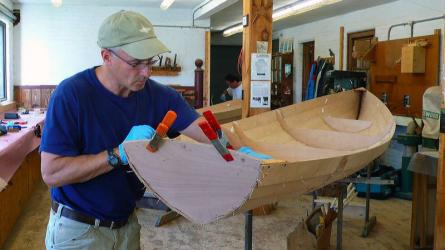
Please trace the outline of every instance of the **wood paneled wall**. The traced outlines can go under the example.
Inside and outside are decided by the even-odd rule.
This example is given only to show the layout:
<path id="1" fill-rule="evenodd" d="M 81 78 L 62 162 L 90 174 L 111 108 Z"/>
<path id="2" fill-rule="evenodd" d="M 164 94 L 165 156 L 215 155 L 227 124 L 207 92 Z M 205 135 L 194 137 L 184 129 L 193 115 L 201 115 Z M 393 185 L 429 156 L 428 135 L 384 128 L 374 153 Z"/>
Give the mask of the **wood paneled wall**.
<path id="1" fill-rule="evenodd" d="M 25 107 L 29 109 L 36 107 L 43 108 L 47 108 L 50 97 L 57 85 L 46 85 L 28 86 L 25 85 L 21 86 L 14 86 L 14 99 L 17 103 L 17 107 Z M 174 89 L 180 93 L 193 108 L 194 105 L 194 86 L 187 86 L 171 85 Z"/>
<path id="2" fill-rule="evenodd" d="M 14 99 L 16 102 L 18 107 L 24 107 L 29 109 L 34 107 L 47 108 L 50 96 L 55 89 L 56 85 L 38 85 L 36 86 L 14 86 Z"/>

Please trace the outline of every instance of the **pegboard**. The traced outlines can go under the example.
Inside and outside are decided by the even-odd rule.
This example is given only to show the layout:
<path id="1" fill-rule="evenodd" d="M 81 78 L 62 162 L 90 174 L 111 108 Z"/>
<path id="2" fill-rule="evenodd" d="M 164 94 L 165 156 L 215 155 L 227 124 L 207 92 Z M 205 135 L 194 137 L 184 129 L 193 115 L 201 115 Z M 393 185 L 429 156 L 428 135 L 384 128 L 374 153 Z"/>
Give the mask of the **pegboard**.
<path id="1" fill-rule="evenodd" d="M 371 92 L 382 100 L 386 94 L 387 105 L 393 115 L 422 117 L 422 104 L 423 94 L 428 87 L 438 85 L 439 81 L 440 30 L 435 30 L 434 34 L 429 36 L 424 36 L 378 42 L 373 49 L 372 54 L 370 74 L 370 83 L 369 88 Z M 426 57 L 425 73 L 401 73 L 401 55 L 402 47 L 407 44 L 422 39 L 428 41 L 428 46 L 425 47 Z M 409 96 L 410 102 L 410 106 L 405 108 L 404 103 L 405 96 Z"/>

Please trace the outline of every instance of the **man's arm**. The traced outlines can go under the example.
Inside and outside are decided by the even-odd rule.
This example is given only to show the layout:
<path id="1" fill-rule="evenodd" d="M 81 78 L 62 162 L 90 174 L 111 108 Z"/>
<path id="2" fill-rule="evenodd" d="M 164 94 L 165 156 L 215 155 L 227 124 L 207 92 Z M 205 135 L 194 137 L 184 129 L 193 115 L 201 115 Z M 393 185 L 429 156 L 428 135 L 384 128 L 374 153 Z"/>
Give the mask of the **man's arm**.
<path id="1" fill-rule="evenodd" d="M 72 157 L 67 157 L 45 152 L 41 152 L 41 167 L 42 177 L 45 183 L 50 186 L 61 186 L 76 183 L 85 182 L 93 178 L 110 171 L 113 169 L 108 163 L 108 155 L 106 150 L 96 155 L 84 155 Z"/>
<path id="2" fill-rule="evenodd" d="M 198 123 L 205 120 L 202 116 L 197 119 L 185 129 L 179 132 L 199 142 L 206 143 L 210 143 L 209 139 L 207 138 L 198 125 Z"/>

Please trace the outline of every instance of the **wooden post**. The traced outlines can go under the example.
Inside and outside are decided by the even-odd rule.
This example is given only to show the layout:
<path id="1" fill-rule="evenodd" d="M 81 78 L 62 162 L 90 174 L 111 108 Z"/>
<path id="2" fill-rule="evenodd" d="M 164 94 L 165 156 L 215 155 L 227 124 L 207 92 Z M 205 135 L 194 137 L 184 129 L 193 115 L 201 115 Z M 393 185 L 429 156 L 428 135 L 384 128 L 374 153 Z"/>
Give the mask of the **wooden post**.
<path id="1" fill-rule="evenodd" d="M 195 62 L 196 69 L 195 70 L 195 75 L 194 82 L 195 90 L 194 94 L 195 98 L 195 108 L 198 109 L 203 107 L 203 73 L 204 73 L 202 68 L 203 64 L 203 61 L 200 59 L 196 59 Z"/>
<path id="2" fill-rule="evenodd" d="M 344 50 L 344 26 L 341 26 L 340 29 L 340 46 L 339 50 L 340 60 L 339 70 L 343 70 Z"/>
<path id="3" fill-rule="evenodd" d="M 211 46 L 211 32 L 206 30 L 205 35 L 205 55 L 204 70 L 204 74 L 203 95 L 203 107 L 210 106 L 210 73 L 211 67 L 210 69 L 211 62 L 210 64 L 211 56 L 210 52 Z"/>
<path id="4" fill-rule="evenodd" d="M 250 76 L 251 64 L 251 54 L 256 52 L 257 41 L 268 41 L 268 48 L 267 52 L 271 54 L 272 48 L 272 12 L 273 0 L 243 0 L 243 16 L 248 18 L 247 23 L 249 24 L 243 30 L 243 48 L 244 56 L 242 68 L 243 95 L 242 117 L 245 118 L 249 116 L 264 112 L 270 110 L 267 108 L 250 108 L 251 74 Z"/>
<path id="5" fill-rule="evenodd" d="M 437 187 L 435 225 L 434 248 L 436 250 L 445 250 L 445 163 L 444 159 L 445 155 L 445 131 L 442 129 L 445 124 L 443 124 L 444 119 L 443 114 L 445 110 L 445 103 L 443 94 L 445 90 L 445 60 L 445 46 L 442 52 L 442 63 L 441 67 L 442 71 L 441 88 L 442 88 L 441 103 L 440 133 L 439 152 L 439 163 L 437 175 Z M 442 35 L 442 41 L 445 41 L 445 26 Z"/>
<path id="6" fill-rule="evenodd" d="M 243 0 L 243 16 L 248 18 L 247 23 L 249 24 L 243 30 L 243 60 L 242 71 L 243 93 L 242 118 L 243 118 L 271 110 L 268 108 L 250 108 L 251 72 L 251 54 L 257 52 L 257 41 L 268 41 L 268 47 L 267 52 L 272 53 L 272 14 L 273 0 Z M 253 215 L 260 215 L 269 214 L 274 209 L 275 204 L 261 206 L 253 210 Z"/>

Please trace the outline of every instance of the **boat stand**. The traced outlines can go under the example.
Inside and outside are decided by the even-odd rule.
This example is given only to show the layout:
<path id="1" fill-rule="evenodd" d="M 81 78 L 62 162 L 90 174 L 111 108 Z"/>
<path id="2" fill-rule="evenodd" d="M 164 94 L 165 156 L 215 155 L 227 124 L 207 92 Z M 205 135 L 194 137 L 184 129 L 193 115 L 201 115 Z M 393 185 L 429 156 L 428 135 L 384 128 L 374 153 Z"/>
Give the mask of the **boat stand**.
<path id="1" fill-rule="evenodd" d="M 367 237 L 375 225 L 376 223 L 376 216 L 370 216 L 370 204 L 371 184 L 386 185 L 394 185 L 394 180 L 387 180 L 377 179 L 371 178 L 371 163 L 367 167 L 367 178 L 346 178 L 337 182 L 344 184 L 348 183 L 353 183 L 357 184 L 359 183 L 367 185 L 366 194 L 365 220 L 361 235 L 363 237 Z M 337 233 L 337 237 L 336 241 L 337 245 L 336 250 L 342 250 L 342 240 L 343 218 L 343 203 L 344 195 L 346 192 L 346 185 L 342 185 L 338 197 Z M 315 205 L 315 200 L 317 197 L 316 192 L 312 192 L 313 200 L 314 207 Z"/>
<path id="2" fill-rule="evenodd" d="M 253 216 L 253 212 L 254 211 L 250 210 L 245 213 L 245 245 L 244 249 L 247 250 L 252 250 L 252 232 Z"/>

